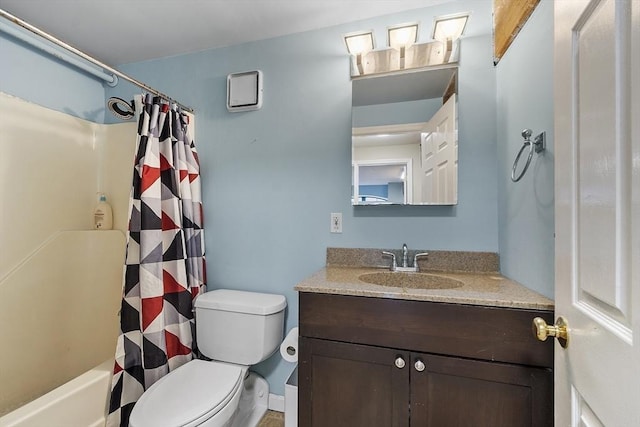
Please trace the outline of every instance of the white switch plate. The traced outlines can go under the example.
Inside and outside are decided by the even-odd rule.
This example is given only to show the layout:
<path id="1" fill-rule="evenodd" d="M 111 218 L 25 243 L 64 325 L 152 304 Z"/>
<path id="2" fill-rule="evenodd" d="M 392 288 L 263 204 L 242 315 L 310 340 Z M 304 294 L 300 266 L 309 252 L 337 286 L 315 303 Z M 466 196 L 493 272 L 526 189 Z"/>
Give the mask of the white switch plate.
<path id="1" fill-rule="evenodd" d="M 342 233 L 342 213 L 331 213 L 330 216 L 331 220 L 330 227 L 330 232 L 333 233 Z"/>

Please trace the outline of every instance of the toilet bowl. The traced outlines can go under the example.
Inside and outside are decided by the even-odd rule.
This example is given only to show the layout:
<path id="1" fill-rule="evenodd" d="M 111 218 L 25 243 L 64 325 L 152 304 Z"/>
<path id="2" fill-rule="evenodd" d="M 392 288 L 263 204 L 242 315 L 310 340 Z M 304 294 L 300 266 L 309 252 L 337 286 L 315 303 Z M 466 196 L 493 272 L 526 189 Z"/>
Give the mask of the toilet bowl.
<path id="1" fill-rule="evenodd" d="M 201 353 L 213 361 L 192 360 L 163 377 L 145 391 L 134 407 L 130 417 L 130 427 L 248 427 L 256 425 L 266 409 L 266 405 L 256 405 L 255 399 L 266 401 L 268 394 L 268 384 L 254 373 L 248 373 L 249 366 L 264 360 L 276 351 L 283 337 L 285 298 L 280 295 L 266 294 L 229 290 L 215 290 L 199 296 L 195 302 L 197 343 Z"/>

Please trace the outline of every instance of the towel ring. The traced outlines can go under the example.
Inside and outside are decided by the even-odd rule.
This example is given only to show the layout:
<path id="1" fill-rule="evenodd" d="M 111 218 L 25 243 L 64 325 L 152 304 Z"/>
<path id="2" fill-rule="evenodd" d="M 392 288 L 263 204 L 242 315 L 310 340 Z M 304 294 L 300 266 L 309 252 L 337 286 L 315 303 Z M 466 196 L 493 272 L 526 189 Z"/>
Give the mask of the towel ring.
<path id="1" fill-rule="evenodd" d="M 533 142 L 531 141 L 532 129 L 524 129 L 521 134 L 524 139 L 524 142 L 515 159 L 512 168 L 511 179 L 514 183 L 520 181 L 527 171 L 530 165 L 534 150 L 539 153 L 545 150 L 545 131 L 535 137 Z M 529 151 L 526 163 L 520 174 L 516 178 L 516 171 L 519 160 L 528 145 Z"/>

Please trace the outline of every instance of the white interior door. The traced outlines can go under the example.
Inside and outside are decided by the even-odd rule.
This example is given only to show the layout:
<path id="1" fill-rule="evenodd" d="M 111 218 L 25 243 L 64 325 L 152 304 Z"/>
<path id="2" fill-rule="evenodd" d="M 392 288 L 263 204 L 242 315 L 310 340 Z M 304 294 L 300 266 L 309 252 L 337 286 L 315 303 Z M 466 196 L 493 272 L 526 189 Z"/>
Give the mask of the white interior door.
<path id="1" fill-rule="evenodd" d="M 421 140 L 422 197 L 422 203 L 453 204 L 457 203 L 457 154 L 456 97 L 454 93 L 447 101 L 433 116 L 427 124 Z"/>
<path id="2" fill-rule="evenodd" d="M 640 0 L 573 0 L 555 2 L 555 92 L 556 288 L 556 315 L 565 317 L 569 326 L 569 345 L 565 350 L 555 343 L 555 426 L 598 426 L 625 427 L 640 426 L 640 59 Z"/>

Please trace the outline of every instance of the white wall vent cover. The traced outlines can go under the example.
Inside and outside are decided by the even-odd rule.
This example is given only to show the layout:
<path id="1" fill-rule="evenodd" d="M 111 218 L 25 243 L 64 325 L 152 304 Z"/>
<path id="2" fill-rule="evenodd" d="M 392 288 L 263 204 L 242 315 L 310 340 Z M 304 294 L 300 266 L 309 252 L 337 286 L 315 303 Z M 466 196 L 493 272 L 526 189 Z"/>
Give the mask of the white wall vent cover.
<path id="1" fill-rule="evenodd" d="M 252 71 L 228 74 L 227 79 L 227 109 L 231 112 L 240 112 L 260 109 L 262 107 L 263 93 L 263 74 L 260 70 Z"/>

